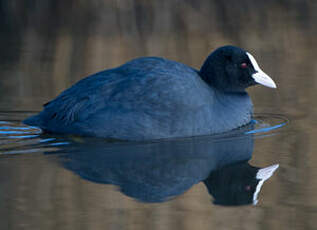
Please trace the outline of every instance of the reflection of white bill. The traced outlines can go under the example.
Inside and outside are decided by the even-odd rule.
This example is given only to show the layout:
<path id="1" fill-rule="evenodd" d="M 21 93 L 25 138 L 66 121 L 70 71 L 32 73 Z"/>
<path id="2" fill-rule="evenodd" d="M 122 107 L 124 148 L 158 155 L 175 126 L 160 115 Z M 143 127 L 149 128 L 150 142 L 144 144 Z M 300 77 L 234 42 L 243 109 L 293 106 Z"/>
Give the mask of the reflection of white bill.
<path id="1" fill-rule="evenodd" d="M 260 180 L 256 188 L 256 190 L 253 195 L 253 203 L 255 206 L 258 202 L 257 198 L 263 184 L 263 183 L 271 177 L 275 171 L 279 166 L 279 164 L 275 164 L 275 165 L 270 166 L 259 170 L 256 175 L 256 179 Z"/>

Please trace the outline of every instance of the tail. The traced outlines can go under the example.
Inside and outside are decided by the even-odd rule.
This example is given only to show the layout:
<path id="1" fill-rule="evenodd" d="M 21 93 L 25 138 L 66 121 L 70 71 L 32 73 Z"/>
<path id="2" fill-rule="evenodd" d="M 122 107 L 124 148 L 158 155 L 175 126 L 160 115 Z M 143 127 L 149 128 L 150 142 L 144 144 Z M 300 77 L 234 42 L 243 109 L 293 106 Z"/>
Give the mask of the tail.
<path id="1" fill-rule="evenodd" d="M 40 114 L 29 117 L 21 122 L 25 124 L 27 125 L 34 126 L 36 126 L 42 128 L 43 124 L 43 122 L 40 115 L 38 115 Z"/>

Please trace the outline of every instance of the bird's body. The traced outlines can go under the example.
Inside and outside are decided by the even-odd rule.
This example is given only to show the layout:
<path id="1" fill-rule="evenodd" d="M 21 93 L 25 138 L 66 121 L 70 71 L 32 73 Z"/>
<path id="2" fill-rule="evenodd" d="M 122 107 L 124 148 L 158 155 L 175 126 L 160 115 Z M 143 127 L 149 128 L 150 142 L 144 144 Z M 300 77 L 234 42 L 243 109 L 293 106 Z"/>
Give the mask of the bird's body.
<path id="1" fill-rule="evenodd" d="M 205 135 L 225 132 L 244 125 L 250 122 L 252 113 L 252 104 L 248 95 L 243 89 L 236 92 L 232 90 L 228 91 L 213 86 L 204 80 L 202 72 L 180 63 L 157 57 L 147 57 L 135 59 L 117 68 L 102 71 L 81 80 L 63 92 L 55 99 L 45 104 L 43 111 L 36 115 L 25 120 L 26 124 L 37 126 L 49 132 L 129 140 L 144 140 Z"/>

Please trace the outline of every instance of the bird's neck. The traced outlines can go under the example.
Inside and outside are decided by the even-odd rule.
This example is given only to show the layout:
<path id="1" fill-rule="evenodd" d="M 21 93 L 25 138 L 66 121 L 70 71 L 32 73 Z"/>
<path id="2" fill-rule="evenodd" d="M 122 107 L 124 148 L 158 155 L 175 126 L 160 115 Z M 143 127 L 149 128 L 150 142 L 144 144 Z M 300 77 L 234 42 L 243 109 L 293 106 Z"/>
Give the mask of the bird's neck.
<path id="1" fill-rule="evenodd" d="M 214 94 L 215 98 L 213 108 L 216 118 L 217 122 L 217 128 L 222 129 L 225 127 L 227 131 L 240 127 L 247 124 L 251 121 L 251 117 L 253 112 L 253 107 L 252 102 L 247 92 L 235 93 L 225 93 L 214 89 Z"/>

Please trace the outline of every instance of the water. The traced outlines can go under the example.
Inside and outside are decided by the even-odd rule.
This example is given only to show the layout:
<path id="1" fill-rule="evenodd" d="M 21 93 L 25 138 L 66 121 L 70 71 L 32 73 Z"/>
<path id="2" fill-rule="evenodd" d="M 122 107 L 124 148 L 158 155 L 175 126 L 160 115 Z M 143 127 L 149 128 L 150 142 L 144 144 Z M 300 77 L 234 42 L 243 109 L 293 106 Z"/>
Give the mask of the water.
<path id="1" fill-rule="evenodd" d="M 314 1 L 266 1 L 262 3 L 251 1 L 172 1 L 91 1 L 86 3 L 75 1 L 36 1 L 29 2 L 0 1 L 0 175 L 0 229 L 211 229 L 316 229 L 317 197 L 317 173 L 316 140 L 317 109 L 316 26 L 317 6 Z M 157 142 L 133 143 L 107 141 L 101 139 L 48 135 L 35 127 L 29 127 L 21 124 L 21 120 L 41 109 L 42 104 L 50 100 L 67 87 L 88 74 L 119 65 L 137 56 L 163 56 L 199 68 L 206 56 L 215 48 L 225 44 L 232 44 L 245 48 L 255 56 L 262 69 L 272 77 L 279 87 L 275 90 L 257 86 L 248 90 L 255 106 L 255 127 L 249 127 L 224 135 Z M 253 196 L 260 179 L 254 179 L 255 169 L 273 166 L 265 171 L 268 178 L 259 191 L 256 203 Z"/>
<path id="2" fill-rule="evenodd" d="M 9 215 L 27 216 L 29 226 L 36 226 L 51 216 L 39 210 L 44 209 L 53 211 L 58 203 L 79 202 L 63 196 L 68 193 L 72 197 L 72 193 L 80 189 L 81 202 L 88 202 L 88 209 L 90 201 L 98 198 L 100 202 L 106 202 L 102 212 L 106 216 L 121 212 L 130 214 L 136 211 L 155 207 L 160 211 L 166 205 L 177 209 L 178 204 L 183 204 L 181 212 L 193 212 L 192 202 L 196 203 L 198 210 L 204 207 L 207 214 L 213 207 L 249 205 L 258 205 L 261 191 L 264 182 L 272 177 L 279 166 L 276 161 L 269 167 L 255 166 L 248 163 L 253 153 L 254 139 L 260 139 L 283 133 L 283 129 L 287 124 L 287 120 L 283 117 L 270 114 L 256 114 L 252 127 L 245 127 L 225 134 L 191 138 L 157 141 L 137 142 L 109 141 L 97 138 L 85 138 L 73 136 L 60 136 L 44 134 L 39 129 L 21 124 L 17 119 L 25 117 L 29 112 L 2 112 L 1 116 L 8 119 L 0 122 L 0 147 L 2 170 L 9 171 L 15 169 L 10 177 L 2 187 L 4 192 L 3 196 L 9 198 L 8 207 L 13 210 Z M 78 208 L 70 207 L 69 211 L 73 214 L 89 215 Z M 84 224 L 91 224 L 84 216 L 74 220 Z M 68 177 L 78 182 L 69 187 L 68 180 L 63 180 Z M 98 196 L 92 191 L 93 187 L 103 192 Z M 13 121 L 9 121 L 12 114 L 16 116 Z M 32 173 L 41 176 L 30 177 Z M 20 171 L 21 175 L 16 175 L 16 170 Z M 25 178 L 25 182 L 20 181 L 20 177 Z M 187 197 L 194 191 L 193 197 Z M 81 191 L 86 186 L 87 191 Z M 58 197 L 59 192 L 64 195 Z M 115 206 L 108 207 L 109 203 Z M 19 184 L 28 183 L 23 186 Z"/>

